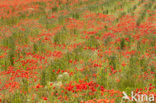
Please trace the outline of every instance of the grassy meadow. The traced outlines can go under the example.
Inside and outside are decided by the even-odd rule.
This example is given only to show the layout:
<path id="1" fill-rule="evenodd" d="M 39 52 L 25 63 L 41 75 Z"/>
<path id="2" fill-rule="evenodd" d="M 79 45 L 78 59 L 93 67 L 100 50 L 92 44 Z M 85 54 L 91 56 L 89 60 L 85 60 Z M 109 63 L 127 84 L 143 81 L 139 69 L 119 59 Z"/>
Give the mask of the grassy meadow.
<path id="1" fill-rule="evenodd" d="M 156 4 L 155 0 L 0 0 L 0 103 L 156 103 L 156 41 Z M 132 91 L 138 94 L 143 94 L 148 95 L 148 98 L 142 98 L 142 99 L 137 95 L 135 99 L 130 97 Z M 129 96 L 130 100 L 122 98 L 124 97 L 123 91 Z M 151 101 L 153 95 L 153 100 Z"/>

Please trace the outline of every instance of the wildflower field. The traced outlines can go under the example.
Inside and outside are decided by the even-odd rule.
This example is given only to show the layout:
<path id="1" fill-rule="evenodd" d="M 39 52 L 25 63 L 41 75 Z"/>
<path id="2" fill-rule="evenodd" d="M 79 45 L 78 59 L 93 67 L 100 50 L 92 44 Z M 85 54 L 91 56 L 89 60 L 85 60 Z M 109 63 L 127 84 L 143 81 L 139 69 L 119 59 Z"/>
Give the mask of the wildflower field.
<path id="1" fill-rule="evenodd" d="M 0 0 L 0 103 L 156 103 L 156 22 L 156 0 Z"/>

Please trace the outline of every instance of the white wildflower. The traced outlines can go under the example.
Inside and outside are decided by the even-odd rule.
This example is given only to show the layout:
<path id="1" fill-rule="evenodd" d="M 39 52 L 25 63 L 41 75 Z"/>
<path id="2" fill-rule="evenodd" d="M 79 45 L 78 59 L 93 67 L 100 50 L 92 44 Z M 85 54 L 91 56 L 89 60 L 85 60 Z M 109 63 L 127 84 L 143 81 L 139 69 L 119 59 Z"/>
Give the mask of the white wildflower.
<path id="1" fill-rule="evenodd" d="M 62 86 L 62 82 L 60 81 L 58 82 L 54 82 L 53 86 L 57 88 L 60 88 Z"/>
<path id="2" fill-rule="evenodd" d="M 69 78 L 69 73 L 68 72 L 64 72 L 63 75 L 64 77 Z"/>
<path id="3" fill-rule="evenodd" d="M 63 79 L 63 75 L 61 73 L 59 76 L 58 74 L 57 80 L 62 80 Z"/>

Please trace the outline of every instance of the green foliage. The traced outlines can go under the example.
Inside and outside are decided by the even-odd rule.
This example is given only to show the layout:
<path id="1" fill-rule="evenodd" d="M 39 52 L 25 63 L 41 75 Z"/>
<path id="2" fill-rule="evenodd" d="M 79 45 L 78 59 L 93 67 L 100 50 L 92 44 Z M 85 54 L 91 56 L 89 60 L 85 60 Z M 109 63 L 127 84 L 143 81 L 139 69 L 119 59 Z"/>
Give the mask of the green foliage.
<path id="1" fill-rule="evenodd" d="M 115 56 L 111 56 L 107 59 L 110 61 L 109 64 L 111 66 L 115 69 L 117 68 L 118 58 Z"/>
<path id="2" fill-rule="evenodd" d="M 78 12 L 74 12 L 76 13 L 73 13 L 73 18 L 78 19 L 79 19 L 80 15 Z"/>
<path id="3" fill-rule="evenodd" d="M 108 70 L 106 73 L 105 70 L 107 68 L 102 68 L 100 69 L 99 69 L 98 73 L 99 75 L 97 77 L 97 83 L 100 85 L 104 86 L 104 88 L 109 88 L 109 85 L 112 85 L 108 83 L 108 77 L 107 79 L 108 75 Z"/>
<path id="4" fill-rule="evenodd" d="M 8 54 L 9 56 L 9 58 L 11 65 L 14 65 L 14 61 L 15 53 L 15 39 L 12 35 L 11 37 L 7 38 L 6 42 L 6 46 L 7 44 L 10 49 Z"/>
<path id="5" fill-rule="evenodd" d="M 12 100 L 8 102 L 15 103 L 23 103 L 25 101 L 24 96 L 24 95 L 20 93 L 16 93 L 12 96 L 11 96 L 10 100 Z"/>
<path id="6" fill-rule="evenodd" d="M 46 84 L 46 71 L 44 69 L 41 74 L 41 82 L 40 80 L 41 85 L 45 86 Z"/>
<path id="7" fill-rule="evenodd" d="M 120 44 L 120 48 L 123 50 L 125 46 L 125 40 L 126 39 L 122 38 Z"/>
<path id="8" fill-rule="evenodd" d="M 26 79 L 22 79 L 23 85 L 22 86 L 22 90 L 26 91 L 27 93 L 29 88 L 29 83 Z"/>
<path id="9" fill-rule="evenodd" d="M 96 40 L 94 36 L 91 36 L 90 39 L 86 40 L 86 45 L 90 47 L 98 48 L 100 45 L 97 39 Z"/>
<path id="10" fill-rule="evenodd" d="M 41 41 L 40 39 L 38 42 L 37 40 L 37 42 L 33 44 L 33 51 L 36 52 L 44 52 L 45 51 L 44 46 L 44 45 Z"/>

